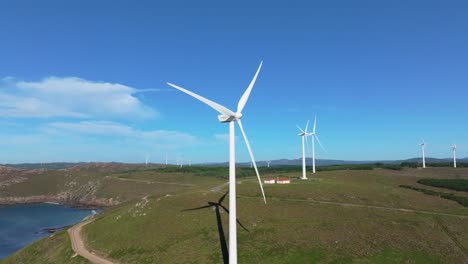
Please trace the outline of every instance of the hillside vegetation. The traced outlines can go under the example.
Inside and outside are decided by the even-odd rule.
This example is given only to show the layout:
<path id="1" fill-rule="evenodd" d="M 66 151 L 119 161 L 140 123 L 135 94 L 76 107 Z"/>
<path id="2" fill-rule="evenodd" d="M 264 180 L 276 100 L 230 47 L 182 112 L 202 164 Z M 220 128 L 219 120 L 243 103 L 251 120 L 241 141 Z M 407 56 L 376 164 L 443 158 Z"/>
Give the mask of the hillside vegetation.
<path id="1" fill-rule="evenodd" d="M 421 184 L 431 186 L 450 189 L 452 190 L 468 192 L 468 179 L 421 179 L 417 181 L 417 182 Z"/>
<path id="2" fill-rule="evenodd" d="M 60 231 L 48 237 L 35 242 L 10 256 L 4 261 L 0 260 L 0 263 L 30 264 L 32 263 L 37 264 L 59 263 L 76 264 L 86 264 L 90 262 L 80 256 L 75 256 L 71 246 L 69 237 L 66 231 Z"/>
<path id="3" fill-rule="evenodd" d="M 65 203 L 74 206 L 85 205 L 109 206 L 116 205 L 149 194 L 165 194 L 180 191 L 187 191 L 199 185 L 203 185 L 206 178 L 200 177 L 190 184 L 184 184 L 185 180 L 183 176 L 188 174 L 181 171 L 174 171 L 169 178 L 161 179 L 157 182 L 142 180 L 132 178 L 136 171 L 141 175 L 150 175 L 159 171 L 160 167 L 149 168 L 141 165 L 129 164 L 98 163 L 94 164 L 85 164 L 67 169 L 57 170 L 34 170 L 8 169 L 8 174 L 0 174 L 0 203 L 44 202 L 45 201 Z M 120 174 L 115 171 L 126 171 Z"/>

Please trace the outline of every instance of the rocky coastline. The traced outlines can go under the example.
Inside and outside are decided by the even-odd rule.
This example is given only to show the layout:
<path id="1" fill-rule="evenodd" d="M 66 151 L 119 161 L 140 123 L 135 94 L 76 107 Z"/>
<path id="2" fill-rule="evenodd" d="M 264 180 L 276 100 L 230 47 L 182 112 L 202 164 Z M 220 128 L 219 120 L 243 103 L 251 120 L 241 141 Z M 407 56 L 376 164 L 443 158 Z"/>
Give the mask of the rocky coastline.
<path id="1" fill-rule="evenodd" d="M 70 207 L 82 209 L 99 209 L 113 206 L 118 204 L 120 204 L 110 197 L 109 199 L 103 198 L 93 198 L 89 199 L 85 198 L 74 198 L 67 195 L 33 195 L 35 196 L 19 197 L 0 197 L 0 205 L 30 204 L 39 203 L 55 203 Z"/>

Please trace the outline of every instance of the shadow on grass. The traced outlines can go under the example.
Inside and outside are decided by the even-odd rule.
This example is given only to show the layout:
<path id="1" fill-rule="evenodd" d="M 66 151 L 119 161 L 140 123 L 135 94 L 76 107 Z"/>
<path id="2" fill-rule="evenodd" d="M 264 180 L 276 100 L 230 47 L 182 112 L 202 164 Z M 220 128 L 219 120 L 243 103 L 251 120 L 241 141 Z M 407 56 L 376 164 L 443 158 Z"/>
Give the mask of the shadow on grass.
<path id="1" fill-rule="evenodd" d="M 229 214 L 229 211 L 222 203 L 226 196 L 227 196 L 228 192 L 227 192 L 217 201 L 219 202 L 213 202 L 209 201 L 207 205 L 195 208 L 188 209 L 184 210 L 182 210 L 182 212 L 186 211 L 190 211 L 199 210 L 207 208 L 214 207 L 215 209 L 217 225 L 218 230 L 221 249 L 224 264 L 228 264 L 229 262 L 229 256 L 227 244 L 225 235 L 221 219 L 220 208 L 221 208 L 226 212 Z M 249 230 L 237 219 L 236 218 L 237 223 L 246 231 L 249 232 Z"/>

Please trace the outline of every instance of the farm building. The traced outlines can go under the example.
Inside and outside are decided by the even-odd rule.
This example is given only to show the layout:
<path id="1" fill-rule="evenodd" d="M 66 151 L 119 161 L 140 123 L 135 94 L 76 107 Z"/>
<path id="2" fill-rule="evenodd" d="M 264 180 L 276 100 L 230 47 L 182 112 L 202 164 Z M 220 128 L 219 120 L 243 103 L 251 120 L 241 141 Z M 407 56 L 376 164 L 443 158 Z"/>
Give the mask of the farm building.
<path id="1" fill-rule="evenodd" d="M 290 182 L 291 181 L 287 178 L 279 178 L 277 181 L 278 184 L 289 184 Z"/>
<path id="2" fill-rule="evenodd" d="M 265 181 L 264 179 L 264 184 L 275 184 L 275 179 L 266 179 Z"/>

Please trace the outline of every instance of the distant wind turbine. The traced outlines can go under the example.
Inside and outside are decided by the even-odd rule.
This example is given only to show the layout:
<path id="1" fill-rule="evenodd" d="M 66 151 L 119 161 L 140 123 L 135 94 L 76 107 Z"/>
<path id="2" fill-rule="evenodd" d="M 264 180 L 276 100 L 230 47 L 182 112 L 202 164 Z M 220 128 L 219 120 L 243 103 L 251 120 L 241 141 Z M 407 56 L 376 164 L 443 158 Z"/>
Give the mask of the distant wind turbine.
<path id="1" fill-rule="evenodd" d="M 235 162 L 235 121 L 238 124 L 254 166 L 255 170 L 260 186 L 264 201 L 266 204 L 266 200 L 261 180 L 249 142 L 243 128 L 241 120 L 242 116 L 242 112 L 257 78 L 262 66 L 261 62 L 250 84 L 238 102 L 237 112 L 234 112 L 223 106 L 210 100 L 174 84 L 168 83 L 167 84 L 174 88 L 183 92 L 201 101 L 219 112 L 218 119 L 221 123 L 229 123 L 229 209 L 230 213 L 229 216 L 229 264 L 237 264 L 237 247 L 236 204 L 236 185 Z"/>
<path id="2" fill-rule="evenodd" d="M 455 169 L 457 167 L 456 160 L 456 150 L 457 146 L 454 144 L 450 147 L 452 148 L 453 158 L 453 163 Z"/>
<path id="3" fill-rule="evenodd" d="M 317 139 L 318 143 L 319 143 L 321 148 L 324 150 L 323 145 L 322 145 L 320 140 L 316 134 L 316 117 L 315 115 L 313 130 L 312 132 L 307 134 L 311 136 L 312 144 L 312 167 L 313 173 L 316 173 L 315 162 L 315 139 Z"/>
<path id="4" fill-rule="evenodd" d="M 148 154 L 145 158 L 145 164 L 147 167 L 149 160 L 150 156 Z"/>
<path id="5" fill-rule="evenodd" d="M 301 179 L 305 180 L 307 179 L 306 174 L 306 164 L 305 140 L 307 140 L 308 133 L 307 132 L 309 122 L 308 120 L 305 129 L 306 130 L 302 130 L 299 126 L 297 126 L 300 131 L 302 132 L 297 135 L 302 137 L 302 166 L 303 172 L 302 177 Z"/>
<path id="6" fill-rule="evenodd" d="M 422 152 L 422 156 L 423 168 L 426 168 L 425 157 L 425 148 L 426 142 L 425 144 L 424 138 L 421 144 L 420 144 Z"/>
<path id="7" fill-rule="evenodd" d="M 266 161 L 267 162 L 267 166 L 269 169 L 271 161 Z"/>

